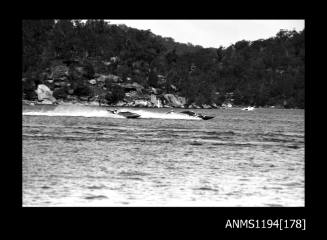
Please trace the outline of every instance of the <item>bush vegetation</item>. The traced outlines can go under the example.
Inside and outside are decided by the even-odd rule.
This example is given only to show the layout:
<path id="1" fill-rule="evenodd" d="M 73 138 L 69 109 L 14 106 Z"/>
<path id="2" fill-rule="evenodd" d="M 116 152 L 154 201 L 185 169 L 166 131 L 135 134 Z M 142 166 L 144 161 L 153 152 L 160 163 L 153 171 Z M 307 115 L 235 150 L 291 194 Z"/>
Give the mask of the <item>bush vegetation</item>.
<path id="1" fill-rule="evenodd" d="M 115 74 L 124 80 L 128 77 L 145 86 L 159 87 L 157 75 L 164 75 L 166 83 L 162 87 L 169 93 L 171 84 L 180 89 L 181 95 L 200 104 L 209 103 L 221 103 L 230 93 L 234 93 L 234 102 L 241 105 L 254 104 L 260 106 L 281 104 L 287 107 L 293 107 L 304 108 L 304 88 L 305 30 L 299 32 L 295 31 L 280 30 L 274 37 L 252 41 L 243 40 L 224 48 L 205 48 L 188 44 L 177 43 L 171 38 L 167 38 L 155 35 L 149 30 L 145 31 L 127 27 L 123 25 L 114 25 L 102 20 L 23 20 L 23 77 L 36 76 L 50 66 L 52 61 L 61 60 L 78 59 L 86 64 L 83 69 L 87 69 L 82 77 L 76 73 L 71 80 L 75 78 L 84 80 L 92 78 L 94 74 L 93 68 L 100 69 L 103 74 Z M 86 87 L 81 87 L 74 92 L 79 95 L 84 95 L 89 93 Z M 109 65 L 100 66 L 102 62 L 109 62 Z M 108 97 L 113 102 L 117 97 Z M 121 91 L 117 96 L 122 97 Z M 28 94 L 28 88 L 24 88 Z M 113 56 L 116 60 L 112 61 Z"/>
<path id="2" fill-rule="evenodd" d="M 119 101 L 123 100 L 125 96 L 125 93 L 123 88 L 117 85 L 118 86 L 113 86 L 108 90 L 110 90 L 105 96 L 105 98 L 109 104 L 114 104 L 118 102 Z"/>

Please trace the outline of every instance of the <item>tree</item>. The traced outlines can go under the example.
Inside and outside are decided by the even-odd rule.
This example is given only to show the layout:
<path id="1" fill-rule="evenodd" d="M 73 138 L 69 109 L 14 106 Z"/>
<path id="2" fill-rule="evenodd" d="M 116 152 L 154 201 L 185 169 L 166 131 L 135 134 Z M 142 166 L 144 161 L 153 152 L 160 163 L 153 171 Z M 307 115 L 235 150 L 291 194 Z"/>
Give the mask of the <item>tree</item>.
<path id="1" fill-rule="evenodd" d="M 66 99 L 68 94 L 68 89 L 66 88 L 61 88 L 54 90 L 53 95 L 56 99 Z"/>
<path id="2" fill-rule="evenodd" d="M 54 20 L 23 20 L 22 24 L 23 30 L 22 28 L 23 52 L 23 74 L 35 71 L 39 71 L 41 66 L 42 68 L 47 61 L 47 58 L 49 54 L 49 45 L 50 37 L 54 24 Z"/>
<path id="3" fill-rule="evenodd" d="M 150 71 L 148 80 L 148 84 L 153 87 L 158 87 L 158 79 L 157 74 L 153 69 L 151 70 Z"/>
<path id="4" fill-rule="evenodd" d="M 60 59 L 69 59 L 73 57 L 76 49 L 75 48 L 75 31 L 73 23 L 71 20 L 58 20 L 54 26 L 54 28 L 50 35 L 51 39 L 51 49 L 54 53 L 55 57 Z"/>
<path id="5" fill-rule="evenodd" d="M 105 94 L 105 98 L 109 104 L 114 104 L 118 102 L 119 101 L 123 100 L 125 96 L 125 93 L 123 88 L 117 85 L 111 87 L 110 92 L 107 92 L 106 96 Z"/>
<path id="6" fill-rule="evenodd" d="M 29 78 L 24 81 L 23 82 L 22 86 L 23 94 L 25 98 L 25 99 L 30 100 L 35 100 L 37 99 L 37 95 L 35 91 L 37 86 L 35 83 L 35 79 L 34 79 Z"/>
<path id="7" fill-rule="evenodd" d="M 165 55 L 166 60 L 169 66 L 170 66 L 178 61 L 177 60 L 178 57 L 176 53 L 176 49 L 173 49 L 173 50 Z"/>
<path id="8" fill-rule="evenodd" d="M 228 47 L 208 48 L 175 42 L 174 39 L 162 37 L 154 34 L 149 30 L 139 30 L 120 25 L 113 25 L 101 19 L 94 19 L 85 21 L 65 19 L 67 20 L 23 20 L 23 76 L 39 80 L 46 80 L 49 67 L 56 61 L 66 60 L 80 62 L 77 67 L 70 66 L 71 70 L 69 76 L 72 85 L 78 95 L 87 93 L 85 81 L 94 77 L 94 67 L 98 73 L 119 75 L 124 81 L 129 77 L 145 86 L 164 87 L 168 93 L 173 83 L 179 90 L 179 94 L 199 104 L 224 101 L 221 96 L 231 92 L 237 95 L 236 102 L 241 105 L 250 104 L 265 105 L 269 104 L 276 105 L 286 101 L 286 106 L 299 107 L 304 107 L 305 39 L 305 30 L 299 32 L 284 30 L 279 31 L 276 36 L 266 39 L 260 39 L 252 42 L 244 40 L 235 43 Z M 111 102 L 120 99 L 123 95 L 121 90 L 117 90 L 118 94 L 112 92 L 107 96 Z M 159 86 L 157 74 L 165 76 L 166 81 L 165 86 Z M 32 95 L 30 88 L 25 86 L 23 90 L 25 97 Z M 119 61 L 111 64 L 111 57 L 118 57 Z M 221 94 L 217 95 L 218 90 Z"/>
<path id="9" fill-rule="evenodd" d="M 74 93 L 76 96 L 81 97 L 90 96 L 92 93 L 92 91 L 87 85 L 81 84 L 79 85 L 74 89 Z"/>

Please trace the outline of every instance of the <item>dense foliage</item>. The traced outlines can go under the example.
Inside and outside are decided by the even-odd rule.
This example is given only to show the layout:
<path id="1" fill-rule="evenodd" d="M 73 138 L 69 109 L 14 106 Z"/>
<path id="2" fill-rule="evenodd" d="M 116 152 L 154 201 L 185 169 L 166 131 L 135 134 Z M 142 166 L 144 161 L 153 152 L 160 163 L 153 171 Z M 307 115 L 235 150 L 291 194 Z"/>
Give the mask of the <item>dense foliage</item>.
<path id="1" fill-rule="evenodd" d="M 78 59 L 84 62 L 85 72 L 73 74 L 77 79 L 93 77 L 94 73 L 111 74 L 117 75 L 125 81 L 128 77 L 146 87 L 150 86 L 163 88 L 166 92 L 172 92 L 172 85 L 176 87 L 179 95 L 186 97 L 189 103 L 194 102 L 199 104 L 222 103 L 227 99 L 238 105 L 255 105 L 260 106 L 275 105 L 304 108 L 304 60 L 305 56 L 304 39 L 304 30 L 300 32 L 282 30 L 274 37 L 263 40 L 251 41 L 240 41 L 226 48 L 205 48 L 188 44 L 177 43 L 171 38 L 166 38 L 155 35 L 149 30 L 145 31 L 131 28 L 124 25 L 113 25 L 102 20 L 89 20 L 84 22 L 77 20 L 23 20 L 23 77 L 30 78 L 41 78 L 40 74 L 50 67 L 55 60 L 65 60 Z M 107 96 L 110 101 L 116 101 L 121 98 L 121 90 L 113 89 Z M 74 94 L 82 96 L 91 94 L 81 81 L 81 87 L 77 86 Z M 163 83 L 159 78 L 160 74 L 165 79 Z M 58 95 L 65 95 L 65 92 L 58 92 Z M 31 92 L 30 88 L 26 87 L 27 91 Z"/>
<path id="2" fill-rule="evenodd" d="M 105 98 L 108 102 L 110 104 L 114 104 L 121 100 L 123 100 L 125 95 L 123 88 L 122 88 L 118 86 L 113 86 L 110 90 L 105 96 Z"/>

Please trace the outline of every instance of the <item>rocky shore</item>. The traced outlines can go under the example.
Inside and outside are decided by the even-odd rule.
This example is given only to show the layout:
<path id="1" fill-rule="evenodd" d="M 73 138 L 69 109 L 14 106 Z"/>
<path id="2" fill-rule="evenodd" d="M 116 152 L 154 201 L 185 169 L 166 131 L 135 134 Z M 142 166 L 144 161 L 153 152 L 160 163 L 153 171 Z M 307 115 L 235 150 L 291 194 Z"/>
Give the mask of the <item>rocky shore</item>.
<path id="1" fill-rule="evenodd" d="M 137 100 L 130 102 L 125 102 L 121 101 L 115 104 L 112 104 L 102 103 L 98 101 L 92 101 L 74 100 L 72 101 L 58 100 L 54 102 L 51 102 L 47 100 L 40 101 L 36 100 L 22 100 L 22 104 L 27 105 L 43 105 L 47 104 L 56 105 L 76 105 L 95 106 L 116 107 L 123 107 L 156 108 L 176 108 L 197 109 L 214 109 L 223 108 L 225 107 L 220 107 L 214 104 L 212 105 L 214 106 L 209 105 L 205 105 L 199 106 L 195 104 L 190 105 L 186 105 L 176 106 L 167 104 L 160 106 L 158 106 L 149 101 L 145 100 Z"/>
<path id="2" fill-rule="evenodd" d="M 148 102 L 148 103 L 143 105 L 137 104 L 134 103 L 136 102 L 120 102 L 116 104 L 112 104 L 102 103 L 102 104 L 96 101 L 89 101 L 91 102 L 78 100 L 74 101 L 69 101 L 59 100 L 53 103 L 46 101 L 40 101 L 22 100 L 22 104 L 25 105 L 43 105 L 47 104 L 56 105 L 70 105 L 89 106 L 93 106 L 114 107 L 119 107 L 152 108 L 157 108 L 159 107 L 151 105 L 152 104 Z M 248 106 L 212 106 L 206 105 L 208 106 L 189 105 L 178 107 L 174 107 L 169 105 L 165 105 L 163 106 L 158 108 L 174 108 L 191 109 L 224 109 L 243 108 Z M 258 108 L 267 108 L 280 109 L 284 109 L 284 107 L 282 106 L 268 106 L 264 107 L 255 107 Z"/>
<path id="3" fill-rule="evenodd" d="M 206 109 L 219 107 L 215 103 L 209 104 L 199 104 L 193 103 L 187 104 L 187 98 L 180 96 L 180 90 L 170 83 L 167 89 L 166 77 L 159 75 L 157 76 L 159 80 L 156 87 L 148 85 L 144 86 L 129 77 L 122 78 L 113 74 L 96 73 L 94 67 L 100 64 L 86 64 L 76 60 L 71 61 L 63 61 L 53 62 L 51 67 L 43 71 L 33 78 L 23 78 L 23 103 L 31 105 L 40 104 L 75 104 L 118 107 L 138 107 L 161 108 L 202 108 Z M 117 59 L 112 59 L 113 65 Z"/>
<path id="4" fill-rule="evenodd" d="M 157 75 L 158 81 L 156 87 L 147 84 L 143 86 L 138 82 L 129 77 L 122 78 L 113 74 L 96 73 L 94 66 L 100 65 L 98 64 L 93 64 L 70 60 L 71 61 L 61 61 L 53 62 L 51 67 L 44 70 L 36 76 L 28 78 L 24 77 L 22 80 L 23 90 L 23 104 L 33 105 L 44 104 L 71 104 L 101 106 L 116 107 L 131 107 L 154 108 L 174 108 L 197 109 L 206 109 L 229 108 L 235 107 L 233 103 L 233 93 L 227 95 L 225 101 L 221 103 L 200 104 L 190 101 L 181 95 L 181 90 L 172 84 L 168 84 L 165 77 L 161 75 Z M 112 59 L 112 65 L 118 59 Z M 281 106 L 276 106 L 276 108 L 284 108 Z M 235 106 L 239 108 L 245 106 Z"/>

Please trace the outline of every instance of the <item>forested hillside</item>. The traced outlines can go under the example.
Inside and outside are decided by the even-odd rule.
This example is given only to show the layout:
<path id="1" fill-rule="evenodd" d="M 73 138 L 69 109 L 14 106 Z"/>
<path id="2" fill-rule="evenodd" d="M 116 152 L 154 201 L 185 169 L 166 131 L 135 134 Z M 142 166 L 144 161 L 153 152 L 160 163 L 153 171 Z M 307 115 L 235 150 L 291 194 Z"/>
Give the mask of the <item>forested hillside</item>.
<path id="1" fill-rule="evenodd" d="M 145 31 L 132 28 L 122 25 L 113 25 L 102 20 L 90 20 L 86 21 L 72 20 L 23 20 L 23 55 L 22 64 L 23 86 L 23 98 L 28 99 L 36 98 L 34 92 L 38 84 L 43 83 L 49 86 L 54 92 L 55 97 L 66 99 L 71 95 L 91 98 L 102 94 L 106 100 L 114 102 L 124 98 L 124 93 L 117 83 L 137 83 L 145 89 L 157 89 L 164 93 L 172 93 L 185 98 L 187 104 L 196 103 L 197 105 L 214 104 L 220 105 L 229 101 L 235 105 L 276 106 L 291 108 L 304 108 L 304 63 L 305 53 L 304 30 L 300 32 L 282 30 L 274 37 L 250 42 L 245 40 L 237 42 L 226 48 L 205 48 L 188 44 L 177 43 L 173 39 L 155 35 L 149 30 Z M 110 76 L 100 88 L 90 86 L 89 81 L 102 76 Z M 60 75 L 59 66 L 65 73 Z M 61 79 L 61 83 L 56 83 L 56 79 Z"/>

